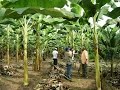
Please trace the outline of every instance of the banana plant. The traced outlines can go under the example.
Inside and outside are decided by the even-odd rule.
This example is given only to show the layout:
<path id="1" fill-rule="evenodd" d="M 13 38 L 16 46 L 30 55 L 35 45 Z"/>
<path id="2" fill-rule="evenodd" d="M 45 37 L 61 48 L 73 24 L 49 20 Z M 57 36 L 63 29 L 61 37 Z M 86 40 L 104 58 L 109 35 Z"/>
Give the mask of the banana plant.
<path id="1" fill-rule="evenodd" d="M 71 22 L 72 21 L 67 21 L 69 22 L 64 25 L 64 26 L 66 29 L 66 38 L 67 46 L 72 47 L 70 48 L 74 48 L 75 44 L 75 42 L 74 42 L 76 37 L 76 33 L 77 35 L 76 30 L 77 30 L 79 29 L 75 26 L 76 25 Z"/>
<path id="2" fill-rule="evenodd" d="M 49 26 L 48 26 L 44 29 L 42 29 L 42 33 L 41 42 L 42 48 L 46 50 L 46 51 L 49 50 L 52 45 L 53 47 L 57 44 L 56 43 L 55 41 L 57 37 L 55 36 L 57 35 L 56 30 L 55 31 L 51 25 Z M 44 43 L 43 44 L 43 42 L 44 42 Z"/>
<path id="3" fill-rule="evenodd" d="M 26 87 L 29 83 L 28 82 L 28 66 L 27 53 L 27 44 L 28 40 L 27 42 L 28 34 L 28 30 L 33 26 L 28 24 L 30 24 L 30 22 L 31 18 L 27 20 L 27 16 L 23 16 L 23 20 L 20 20 L 20 22 L 22 26 L 23 32 L 22 31 L 23 37 L 24 45 L 23 43 L 24 47 L 24 84 Z"/>
<path id="4" fill-rule="evenodd" d="M 0 44 L 1 48 L 0 46 L 1 52 L 1 59 L 5 60 L 4 59 L 4 54 L 6 54 L 5 50 L 6 52 L 6 47 L 7 43 L 6 45 L 7 40 L 6 42 L 7 38 L 6 40 L 7 37 L 4 36 L 7 36 L 6 31 L 5 33 L 4 28 L 7 26 L 4 27 L 1 23 L 0 28 L 0 42 L 1 40 Z"/>
<path id="5" fill-rule="evenodd" d="M 96 28 L 96 23 L 99 18 L 104 14 L 108 15 L 107 14 L 108 12 L 110 17 L 110 14 L 112 16 L 110 13 L 114 12 L 120 8 L 118 7 L 116 7 L 114 11 L 113 9 L 113 11 L 109 13 L 108 10 L 108 7 L 107 10 L 105 4 L 110 3 L 111 0 L 102 1 L 98 0 L 89 0 L 85 1 L 87 0 L 83 0 L 81 1 L 77 1 L 78 5 L 79 5 L 84 9 L 85 13 L 84 16 L 85 14 L 86 18 L 93 17 L 93 22 L 94 28 L 93 26 L 93 31 L 94 39 L 93 37 L 94 43 L 94 45 L 95 49 L 94 47 L 95 53 L 95 60 L 96 74 L 96 82 L 97 90 L 101 90 L 101 86 L 100 73 L 99 60 L 98 45 L 98 32 Z M 120 15 L 117 13 L 116 13 L 115 17 L 116 15 L 116 17 Z M 73 0 L 69 0 L 73 2 L 71 3 L 77 3 L 73 1 Z M 118 13 L 120 11 L 119 9 Z"/>
<path id="6" fill-rule="evenodd" d="M 103 58 L 107 57 L 105 58 L 110 59 L 111 63 L 111 78 L 113 75 L 113 69 L 114 59 L 117 54 L 117 53 L 119 49 L 119 45 L 120 39 L 118 38 L 119 36 L 119 29 L 117 27 L 111 28 L 109 27 L 111 26 L 108 26 L 104 29 L 106 30 L 101 30 L 100 39 L 100 45 L 101 43 L 103 48 L 99 49 L 106 53 L 107 54 L 103 56 L 106 56 Z"/>
<path id="7" fill-rule="evenodd" d="M 41 24 L 42 18 L 43 20 L 43 15 L 39 14 L 36 14 L 32 16 L 32 19 L 35 20 L 33 21 L 37 23 L 34 23 L 34 27 L 36 36 L 36 57 L 35 61 L 34 68 L 35 71 L 39 71 L 41 66 L 41 52 L 39 52 L 43 50 L 40 50 L 41 45 L 40 44 L 41 38 L 40 40 L 40 35 L 41 31 L 40 33 L 41 29 L 40 31 Z"/>
<path id="8" fill-rule="evenodd" d="M 22 42 L 20 39 L 22 39 L 22 31 L 19 26 L 20 26 L 20 23 L 18 21 L 14 20 L 14 22 L 15 22 L 13 26 L 14 32 L 13 34 L 15 35 L 12 36 L 14 41 L 15 41 L 15 52 L 16 50 L 15 54 L 16 58 L 16 62 L 19 63 L 20 58 L 19 57 L 20 50 Z M 14 50 L 13 51 L 14 53 Z"/>
<path id="9" fill-rule="evenodd" d="M 0 42 L 0 47 L 1 53 L 0 51 L 1 55 L 0 57 L 2 61 L 3 59 L 3 53 L 4 49 L 3 44 L 3 36 L 0 36 L 0 40 L 1 44 Z"/>
<path id="10" fill-rule="evenodd" d="M 16 34 L 16 62 L 19 62 L 19 36 L 20 35 Z"/>
<path id="11" fill-rule="evenodd" d="M 64 21 L 64 19 L 60 18 L 62 19 L 57 18 L 53 18 L 49 16 L 45 16 L 41 14 L 38 13 L 34 15 L 33 14 L 32 18 L 34 22 L 36 22 L 33 27 L 35 28 L 36 40 L 36 55 L 35 66 L 36 70 L 39 69 L 40 69 L 41 65 L 41 57 L 42 49 L 43 49 L 46 47 L 44 46 L 49 47 L 48 45 L 51 45 L 47 43 L 49 43 L 51 39 L 54 39 L 52 38 L 57 36 L 53 36 L 57 34 L 55 34 L 51 36 L 49 36 L 50 34 L 55 32 L 58 30 L 52 30 L 52 27 L 54 29 L 52 26 L 52 25 L 49 26 L 44 24 L 54 24 L 60 23 Z"/>
<path id="12" fill-rule="evenodd" d="M 94 34 L 94 38 L 95 52 L 96 54 L 95 55 L 96 75 L 96 85 L 98 90 L 99 90 L 101 89 L 100 76 L 99 60 L 98 55 L 98 37 L 96 27 L 96 22 L 95 24 L 96 20 L 97 22 L 98 16 L 101 16 L 102 8 L 103 10 L 102 6 L 106 5 L 105 4 L 110 2 L 110 0 L 103 1 L 97 0 L 96 1 L 94 0 L 90 1 L 92 0 L 81 0 L 83 1 L 75 0 L 76 1 L 71 0 L 71 2 L 77 3 L 76 2 L 83 8 L 85 12 L 85 16 L 88 17 L 86 18 L 93 17 L 94 21 L 93 19 L 94 23 L 94 31 L 93 29 Z M 12 10 L 8 9 L 7 12 L 6 11 L 6 9 L 5 8 L 1 8 L 1 10 L 2 14 L 0 15 L 4 16 L 4 14 L 2 13 L 7 13 L 5 14 L 9 16 L 10 14 L 11 13 L 12 16 L 15 16 L 16 14 L 15 10 L 18 13 L 22 15 L 23 11 L 24 13 L 25 15 L 25 12 L 24 12 L 26 9 L 26 13 L 27 12 L 31 10 L 30 8 L 26 8 L 26 6 L 28 7 L 30 6 L 35 7 L 33 6 L 38 6 L 40 5 L 36 5 L 34 4 L 38 2 L 37 1 L 31 0 L 31 2 L 26 4 L 27 5 L 23 4 L 22 5 L 23 0 L 19 1 L 21 0 L 17 1 L 18 0 L 11 0 L 14 2 L 12 3 L 11 4 L 10 0 L 6 2 L 6 0 L 1 4 L 3 4 L 8 3 L 4 6 L 7 7 L 7 6 L 9 7 L 13 7 L 13 6 L 17 8 L 20 7 L 18 8 L 23 7 L 24 9 L 24 10 L 22 8 L 22 12 L 20 9 Z M 35 11 L 44 12 L 44 14 L 49 14 L 47 13 L 51 14 L 47 11 L 52 11 L 52 13 L 55 12 L 56 14 L 56 11 L 52 9 L 44 9 L 40 10 L 42 9 L 33 10 L 32 8 L 32 12 L 35 13 L 37 12 Z M 114 10 L 109 13 L 109 16 L 111 16 L 114 14 L 110 14 L 117 11 L 118 12 L 120 11 L 120 9 L 119 9 L 120 7 L 118 7 L 117 6 Z M 115 13 L 114 16 L 116 16 L 112 18 L 114 18 L 120 15 L 119 14 L 119 13 Z M 67 14 L 65 13 L 58 13 L 61 14 L 57 16 L 62 16 Z M 72 17 L 69 18 L 75 18 L 73 17 L 74 15 L 72 14 Z M 32 2 L 36 2 L 32 4 L 31 4 Z M 46 12 L 43 11 L 46 10 Z M 13 12 L 12 14 L 11 12 Z"/>
<path id="13" fill-rule="evenodd" d="M 11 19 L 4 19 L 0 21 L 0 23 L 4 25 L 8 25 L 9 24 L 11 26 L 12 30 L 10 30 L 10 38 L 11 36 L 9 46 L 10 46 L 9 49 L 10 47 L 10 52 L 12 52 L 15 57 L 15 52 L 16 54 L 16 61 L 17 63 L 19 58 L 18 57 L 20 47 L 20 43 L 21 33 L 20 28 L 19 30 L 20 25 L 18 21 L 14 19 L 10 18 Z M 6 40 L 8 40 L 7 38 Z M 16 49 L 16 53 L 15 51 Z M 19 39 L 19 37 L 20 37 L 20 38 Z M 15 49 L 15 47 L 16 47 L 16 48 Z M 12 55 L 11 54 L 11 56 L 12 56 Z"/>
<path id="14" fill-rule="evenodd" d="M 7 32 L 7 65 L 10 65 L 10 32 L 12 29 L 10 25 L 7 25 L 5 29 Z"/>
<path id="15" fill-rule="evenodd" d="M 5 48 L 7 50 L 6 53 L 7 56 L 6 61 L 7 65 L 10 65 L 10 51 L 12 51 L 12 48 L 13 44 L 11 43 L 12 37 L 11 35 L 13 34 L 13 30 L 11 25 L 10 24 L 6 25 L 3 24 L 2 26 L 4 31 L 2 37 L 2 43 L 3 45 L 1 46 L 5 46 L 3 48 L 3 52 Z M 2 33 L 2 32 L 1 31 L 1 33 Z M 3 37 L 4 37 L 4 38 L 3 39 Z M 12 45 L 11 46 L 11 44 L 12 44 Z"/>
<path id="16" fill-rule="evenodd" d="M 10 26 L 8 25 L 6 29 L 7 31 L 7 41 L 8 39 L 7 43 L 8 41 L 7 46 L 7 63 L 9 66 L 10 62 L 9 53 L 9 49 L 10 37 L 10 31 L 9 33 Z"/>
<path id="17" fill-rule="evenodd" d="M 81 41 L 80 46 L 82 49 L 84 45 L 85 47 L 89 49 L 88 47 L 90 47 L 88 46 L 92 44 L 90 42 L 91 36 L 92 36 L 90 32 L 91 32 L 90 27 L 89 25 L 85 24 L 83 25 L 79 25 L 80 30 L 78 31 L 79 35 L 78 37 Z"/>

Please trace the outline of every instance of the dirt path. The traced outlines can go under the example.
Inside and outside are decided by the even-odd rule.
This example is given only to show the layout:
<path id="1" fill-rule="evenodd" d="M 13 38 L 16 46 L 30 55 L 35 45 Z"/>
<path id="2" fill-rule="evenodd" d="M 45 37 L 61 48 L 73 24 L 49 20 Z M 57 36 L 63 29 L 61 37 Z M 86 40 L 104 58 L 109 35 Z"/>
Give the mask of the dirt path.
<path id="1" fill-rule="evenodd" d="M 42 69 L 41 72 L 36 72 L 32 71 L 32 69 L 30 65 L 29 68 L 29 81 L 30 83 L 28 87 L 24 87 L 23 84 L 23 69 L 17 69 L 17 71 L 15 75 L 13 76 L 1 76 L 0 74 L 0 90 L 35 90 L 32 88 L 34 88 L 36 84 L 37 84 L 42 80 L 40 79 L 44 79 L 48 78 L 48 73 L 50 69 L 51 65 L 50 66 L 51 61 L 49 60 L 45 60 L 47 61 L 43 61 L 42 65 Z M 95 82 L 94 77 L 93 75 L 95 74 L 90 71 L 90 74 L 88 71 L 89 76 L 88 79 L 83 79 L 83 78 L 79 76 L 77 71 L 78 69 L 78 65 L 76 65 L 73 70 L 73 73 L 72 82 L 69 81 L 65 79 L 63 79 L 63 84 L 68 85 L 70 88 L 70 90 L 95 90 Z M 65 65 L 63 62 L 63 66 Z"/>

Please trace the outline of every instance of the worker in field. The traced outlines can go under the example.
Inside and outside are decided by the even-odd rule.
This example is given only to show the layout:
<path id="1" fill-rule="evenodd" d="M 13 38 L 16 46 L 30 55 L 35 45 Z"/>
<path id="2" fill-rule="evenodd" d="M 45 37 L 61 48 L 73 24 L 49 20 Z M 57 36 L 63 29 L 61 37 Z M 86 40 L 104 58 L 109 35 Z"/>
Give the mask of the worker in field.
<path id="1" fill-rule="evenodd" d="M 58 53 L 57 48 L 55 48 L 52 53 L 53 57 L 53 62 L 54 66 L 57 66 L 58 62 Z M 55 68 L 54 67 L 54 69 L 55 69 Z"/>
<path id="2" fill-rule="evenodd" d="M 72 50 L 70 48 L 66 48 L 65 55 L 66 66 L 66 70 L 65 75 L 67 78 L 67 79 L 71 80 L 72 79 L 71 75 L 72 77 Z"/>
<path id="3" fill-rule="evenodd" d="M 86 48 L 82 48 L 81 57 L 82 70 L 82 76 L 85 78 L 87 78 L 87 67 L 89 58 L 88 57 L 88 50 L 87 52 Z"/>

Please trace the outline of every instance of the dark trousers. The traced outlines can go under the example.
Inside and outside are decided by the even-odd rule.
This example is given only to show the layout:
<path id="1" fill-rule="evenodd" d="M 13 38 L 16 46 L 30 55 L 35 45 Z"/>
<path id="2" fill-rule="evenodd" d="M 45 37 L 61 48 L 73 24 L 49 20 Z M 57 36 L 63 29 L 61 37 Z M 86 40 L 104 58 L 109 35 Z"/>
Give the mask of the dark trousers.
<path id="1" fill-rule="evenodd" d="M 82 75 L 85 79 L 87 76 L 87 64 L 82 64 Z"/>
<path id="2" fill-rule="evenodd" d="M 53 59 L 54 62 L 52 63 L 55 65 L 57 65 L 58 62 L 57 59 Z"/>
<path id="3" fill-rule="evenodd" d="M 66 66 L 66 70 L 65 75 L 70 79 L 71 79 L 72 71 L 72 64 L 67 64 Z"/>
<path id="4" fill-rule="evenodd" d="M 42 55 L 43 61 L 45 61 L 45 54 Z"/>

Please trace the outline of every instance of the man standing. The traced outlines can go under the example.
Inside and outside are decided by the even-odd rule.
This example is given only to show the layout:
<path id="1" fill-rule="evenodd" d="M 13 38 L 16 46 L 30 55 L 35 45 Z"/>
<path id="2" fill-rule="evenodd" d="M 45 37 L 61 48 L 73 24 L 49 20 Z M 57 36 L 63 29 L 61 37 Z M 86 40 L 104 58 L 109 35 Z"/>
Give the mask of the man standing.
<path id="1" fill-rule="evenodd" d="M 66 64 L 66 70 L 65 75 L 67 78 L 67 79 L 71 80 L 72 79 L 71 75 L 72 77 L 72 50 L 68 48 L 66 48 L 65 56 Z"/>
<path id="2" fill-rule="evenodd" d="M 55 48 L 52 53 L 53 55 L 53 64 L 56 65 L 58 64 L 58 53 L 57 48 Z"/>
<path id="3" fill-rule="evenodd" d="M 82 69 L 82 74 L 84 78 L 87 78 L 87 70 L 88 58 L 88 52 L 84 47 L 82 50 L 81 57 Z"/>

